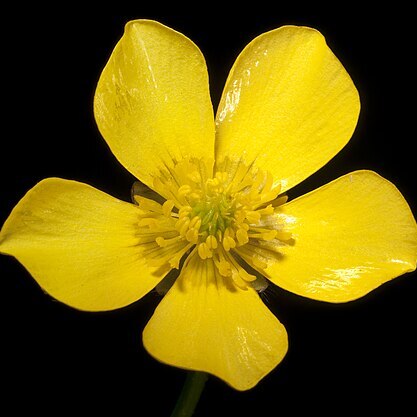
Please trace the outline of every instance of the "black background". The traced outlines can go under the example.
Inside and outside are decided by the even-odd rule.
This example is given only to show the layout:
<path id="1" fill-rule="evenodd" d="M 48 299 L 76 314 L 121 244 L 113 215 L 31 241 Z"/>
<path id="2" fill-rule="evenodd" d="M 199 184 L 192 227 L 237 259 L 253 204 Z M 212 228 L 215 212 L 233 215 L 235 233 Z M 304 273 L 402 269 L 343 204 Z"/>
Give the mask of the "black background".
<path id="1" fill-rule="evenodd" d="M 415 37 L 409 11 L 382 8 L 368 12 L 338 3 L 334 8 L 288 11 L 259 9 L 259 5 L 245 15 L 204 10 L 186 14 L 159 14 L 146 11 L 138 3 L 136 8 L 119 14 L 116 7 L 96 14 L 64 7 L 60 10 L 17 10 L 2 18 L 7 22 L 2 27 L 2 99 L 3 105 L 0 176 L 0 225 L 27 190 L 45 177 L 56 176 L 86 182 L 120 199 L 129 200 L 133 178 L 114 158 L 99 134 L 93 118 L 92 99 L 99 75 L 126 22 L 134 18 L 156 19 L 187 35 L 200 47 L 206 58 L 209 70 L 213 103 L 217 105 L 228 72 L 239 51 L 256 35 L 284 24 L 308 25 L 319 29 L 351 75 L 360 93 L 362 108 L 359 124 L 351 141 L 330 163 L 290 192 L 292 199 L 354 169 L 373 169 L 395 183 L 416 213 L 415 156 L 412 147 L 415 136 L 415 79 L 413 63 Z M 24 407 L 47 414 L 61 415 L 63 409 L 73 415 L 98 414 L 105 409 L 115 416 L 134 415 L 168 416 L 184 380 L 184 371 L 160 364 L 148 356 L 141 345 L 141 332 L 160 299 L 155 292 L 126 308 L 114 312 L 92 313 L 79 312 L 55 301 L 43 292 L 20 264 L 10 257 L 1 256 L 0 261 L 1 291 L 0 314 L 1 338 L 0 377 L 3 382 L 1 408 L 11 403 L 16 414 Z M 238 393 L 213 377 L 209 380 L 195 416 L 221 416 L 228 411 L 240 416 L 297 414 L 302 411 L 324 415 L 340 415 L 343 411 L 375 413 L 393 408 L 395 415 L 406 415 L 404 410 L 415 409 L 416 342 L 415 338 L 417 285 L 415 272 L 384 285 L 364 298 L 347 304 L 335 305 L 311 301 L 276 288 L 268 290 L 266 303 L 286 327 L 289 335 L 290 349 L 284 361 L 251 391 Z"/>

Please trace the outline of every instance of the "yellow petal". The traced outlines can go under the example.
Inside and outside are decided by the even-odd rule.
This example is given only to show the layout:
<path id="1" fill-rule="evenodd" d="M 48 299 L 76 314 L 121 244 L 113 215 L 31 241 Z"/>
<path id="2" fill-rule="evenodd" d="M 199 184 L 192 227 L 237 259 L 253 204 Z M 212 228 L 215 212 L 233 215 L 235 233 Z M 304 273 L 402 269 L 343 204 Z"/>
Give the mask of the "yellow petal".
<path id="1" fill-rule="evenodd" d="M 343 302 L 357 299 L 386 282 L 406 272 L 412 271 L 416 268 L 417 254 L 417 226 L 409 207 L 401 194 L 393 184 L 371 171 L 358 171 L 346 175 L 316 190 L 282 206 L 279 216 L 285 227 L 294 237 L 294 244 L 282 247 L 283 258 L 266 270 L 268 276 L 276 284 L 292 292 L 314 299 L 332 302 Z"/>
<path id="2" fill-rule="evenodd" d="M 254 386 L 282 360 L 286 353 L 288 345 L 285 328 L 270 312 L 253 289 L 241 290 L 219 275 L 211 260 L 202 261 L 198 256 L 192 256 L 174 285 L 160 303 L 144 331 L 143 336 L 144 345 L 149 353 L 161 362 L 184 368 L 208 372 L 222 379 L 237 390 L 246 390 Z"/>
<path id="3" fill-rule="evenodd" d="M 241 53 L 229 74 L 216 117 L 217 130 L 216 147 L 216 158 L 220 166 L 225 157 L 236 159 L 243 158 L 247 165 L 254 161 L 257 166 L 273 174 L 275 182 L 281 181 L 283 192 L 297 184 L 320 168 L 336 154 L 349 140 L 356 126 L 360 107 L 359 97 L 355 86 L 340 62 L 328 47 L 323 36 L 318 31 L 305 27 L 285 26 L 256 37 Z"/>
<path id="4" fill-rule="evenodd" d="M 13 210 L 0 232 L 0 252 L 14 256 L 23 264 L 43 289 L 57 299 L 75 308 L 92 311 L 109 310 L 127 305 L 139 299 L 155 287 L 162 278 L 155 269 L 148 267 L 141 256 L 136 234 L 138 219 L 141 210 L 136 206 L 116 199 L 83 183 L 55 178 L 50 178 L 39 183 L 25 195 Z"/>
<path id="5" fill-rule="evenodd" d="M 130 21 L 126 26 L 124 34 L 116 46 L 99 79 L 94 101 L 95 117 L 100 131 L 118 160 L 134 175 L 148 186 L 152 186 L 152 176 L 162 169 L 173 166 L 173 160 L 178 161 L 185 157 L 204 157 L 212 160 L 214 156 L 214 117 L 209 92 L 207 69 L 204 58 L 197 46 L 181 34 L 157 22 L 145 20 Z"/>

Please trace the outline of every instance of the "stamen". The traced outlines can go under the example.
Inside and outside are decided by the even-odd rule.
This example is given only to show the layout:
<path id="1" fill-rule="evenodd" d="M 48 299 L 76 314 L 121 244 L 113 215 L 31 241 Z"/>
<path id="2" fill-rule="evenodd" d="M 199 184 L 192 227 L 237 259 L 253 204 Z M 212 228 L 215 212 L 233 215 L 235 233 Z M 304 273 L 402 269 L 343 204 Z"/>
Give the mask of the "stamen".
<path id="1" fill-rule="evenodd" d="M 288 199 L 288 196 L 284 195 L 284 196 L 279 197 L 273 200 L 271 203 L 273 207 L 277 207 L 281 205 L 286 203 Z"/>
<path id="2" fill-rule="evenodd" d="M 192 208 L 190 206 L 186 205 L 185 206 L 181 206 L 181 208 L 179 210 L 179 218 L 181 218 L 187 216 L 192 212 Z"/>
<path id="3" fill-rule="evenodd" d="M 163 247 L 159 247 L 156 243 L 154 248 L 153 247 L 143 252 L 145 258 L 148 265 L 152 267 L 160 267 L 168 263 L 172 268 L 176 268 L 178 269 L 180 261 L 182 257 L 194 244 L 184 244 L 184 240 L 180 240 L 174 244 Z"/>
<path id="4" fill-rule="evenodd" d="M 173 200 L 168 200 L 164 202 L 162 206 L 162 210 L 165 217 L 171 217 L 171 214 L 173 207 L 174 209 L 175 203 Z"/>
<path id="5" fill-rule="evenodd" d="M 173 257 L 169 259 L 169 263 L 172 268 L 179 269 L 179 264 L 184 253 L 189 250 L 192 246 L 192 244 L 190 244 L 186 246 L 185 247 L 181 252 L 177 252 Z"/>
<path id="6" fill-rule="evenodd" d="M 181 236 L 185 236 L 186 232 L 188 231 L 190 222 L 189 218 L 184 218 L 183 221 L 183 223 L 179 230 Z"/>
<path id="7" fill-rule="evenodd" d="M 178 190 L 177 192 L 179 196 L 185 196 L 191 192 L 191 188 L 190 185 L 182 185 Z"/>
<path id="8" fill-rule="evenodd" d="M 185 236 L 188 241 L 195 244 L 198 242 L 198 229 L 194 228 L 191 228 L 186 232 Z"/>
<path id="9" fill-rule="evenodd" d="M 213 254 L 212 252 L 206 243 L 202 243 L 198 245 L 198 252 L 199 256 L 203 259 L 212 258 Z"/>
<path id="10" fill-rule="evenodd" d="M 231 267 L 229 263 L 225 261 L 220 261 L 217 266 L 221 275 L 226 277 L 231 276 Z"/>
<path id="11" fill-rule="evenodd" d="M 276 238 L 282 241 L 287 241 L 292 239 L 293 237 L 292 233 L 288 231 L 277 231 Z"/>
<path id="12" fill-rule="evenodd" d="M 215 236 L 211 235 L 209 235 L 206 240 L 206 242 L 207 246 L 211 249 L 216 249 L 218 246 L 217 240 Z"/>
<path id="13" fill-rule="evenodd" d="M 189 225 L 190 228 L 196 228 L 198 230 L 200 227 L 202 222 L 200 217 L 198 216 L 194 216 Z"/>
<path id="14" fill-rule="evenodd" d="M 256 211 L 249 211 L 247 212 L 246 213 L 246 218 L 249 222 L 251 224 L 255 224 L 259 222 L 261 217 L 261 213 L 260 213 Z"/>
<path id="15" fill-rule="evenodd" d="M 267 241 L 275 239 L 276 235 L 277 235 L 277 231 L 275 230 L 271 230 L 267 232 L 263 232 L 262 235 L 261 234 L 263 240 L 267 240 Z"/>
<path id="16" fill-rule="evenodd" d="M 143 197 L 139 195 L 135 195 L 134 198 L 137 203 L 142 210 L 147 210 L 152 212 L 161 213 L 162 213 L 162 206 L 158 203 L 153 200 Z"/>
<path id="17" fill-rule="evenodd" d="M 261 271 L 265 269 L 270 262 L 277 262 L 280 258 L 280 247 L 288 245 L 293 236 L 280 222 L 276 214 L 278 207 L 287 201 L 287 196 L 279 196 L 281 185 L 270 173 L 245 164 L 241 160 L 235 161 L 226 159 L 212 176 L 212 165 L 190 158 L 165 168 L 153 179 L 154 189 L 167 200 L 162 204 L 140 196 L 134 196 L 142 211 L 138 220 L 138 240 L 144 247 L 143 253 L 149 264 L 177 268 L 181 259 L 190 249 L 194 248 L 193 254 L 203 261 L 211 259 L 221 277 L 229 279 L 239 288 L 246 289 L 258 278 L 247 272 L 242 265 L 246 263 Z"/>
<path id="18" fill-rule="evenodd" d="M 271 204 L 268 205 L 268 206 L 262 209 L 258 209 L 257 212 L 258 213 L 262 216 L 265 215 L 265 216 L 270 215 L 274 213 L 274 210 Z"/>
<path id="19" fill-rule="evenodd" d="M 155 218 L 146 217 L 148 218 L 143 218 L 139 220 L 138 225 L 140 227 L 146 227 L 146 226 L 150 228 L 155 227 L 157 226 L 157 222 Z"/>
<path id="20" fill-rule="evenodd" d="M 252 281 L 256 280 L 256 276 L 250 274 L 245 271 L 238 263 L 230 253 L 226 254 L 228 260 L 233 266 L 241 278 L 245 281 L 252 282 Z"/>
<path id="21" fill-rule="evenodd" d="M 256 280 L 257 278 L 255 275 L 249 274 L 246 270 L 239 266 L 239 274 L 245 281 L 252 282 Z"/>
<path id="22" fill-rule="evenodd" d="M 158 236 L 155 240 L 159 247 L 166 247 L 169 245 L 171 245 L 181 240 L 181 238 L 180 236 L 176 236 L 172 238 L 169 238 L 167 239 L 161 236 Z"/>
<path id="23" fill-rule="evenodd" d="M 243 228 L 239 228 L 236 233 L 236 237 L 238 241 L 239 245 L 243 245 L 247 243 L 249 240 L 248 234 L 246 230 Z"/>
<path id="24" fill-rule="evenodd" d="M 276 236 L 278 232 L 274 229 L 268 229 L 257 227 L 251 227 L 250 231 L 255 231 L 255 233 L 248 233 L 249 238 L 253 238 L 265 240 L 273 240 Z"/>
<path id="25" fill-rule="evenodd" d="M 239 271 L 234 268 L 231 271 L 231 276 L 234 283 L 240 288 L 244 290 L 247 290 L 247 284 L 242 278 L 239 273 Z"/>
<path id="26" fill-rule="evenodd" d="M 201 177 L 198 171 L 193 171 L 192 173 L 188 174 L 188 178 L 195 183 L 197 183 L 201 182 Z"/>
<path id="27" fill-rule="evenodd" d="M 231 251 L 229 250 L 236 247 L 236 243 L 234 239 L 232 237 L 228 236 L 224 237 L 223 238 L 223 246 L 226 251 Z"/>
<path id="28" fill-rule="evenodd" d="M 168 243 L 167 242 L 164 238 L 159 236 L 155 240 L 157 244 L 161 247 L 166 247 Z"/>
<path id="29" fill-rule="evenodd" d="M 178 221 L 177 221 L 175 225 L 175 229 L 178 231 L 183 235 L 185 233 L 181 233 L 182 228 L 183 230 L 184 225 L 186 225 L 186 230 L 188 229 L 188 225 L 190 222 L 190 218 L 185 215 L 182 216 L 181 215 Z"/>

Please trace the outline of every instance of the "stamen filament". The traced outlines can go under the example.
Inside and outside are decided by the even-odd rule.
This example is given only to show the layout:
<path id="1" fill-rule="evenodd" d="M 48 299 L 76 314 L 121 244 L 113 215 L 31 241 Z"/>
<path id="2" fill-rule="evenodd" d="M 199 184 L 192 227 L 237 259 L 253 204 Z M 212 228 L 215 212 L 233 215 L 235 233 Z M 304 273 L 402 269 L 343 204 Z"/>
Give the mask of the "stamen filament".
<path id="1" fill-rule="evenodd" d="M 226 159 L 212 176 L 212 166 L 196 159 L 189 158 L 163 169 L 159 176 L 154 177 L 154 189 L 167 200 L 161 204 L 140 196 L 134 196 L 143 212 L 138 220 L 138 242 L 144 247 L 143 254 L 150 265 L 178 268 L 180 260 L 191 248 L 201 261 L 212 262 L 221 277 L 229 279 L 239 288 L 246 289 L 256 280 L 255 276 L 247 272 L 242 265 L 245 262 L 262 272 L 269 263 L 279 261 L 281 246 L 288 245 L 293 236 L 279 221 L 279 217 L 274 215 L 278 207 L 288 201 L 286 196 L 278 197 L 281 190 L 281 182 L 276 182 L 271 174 L 246 164 L 241 160 L 234 161 Z"/>

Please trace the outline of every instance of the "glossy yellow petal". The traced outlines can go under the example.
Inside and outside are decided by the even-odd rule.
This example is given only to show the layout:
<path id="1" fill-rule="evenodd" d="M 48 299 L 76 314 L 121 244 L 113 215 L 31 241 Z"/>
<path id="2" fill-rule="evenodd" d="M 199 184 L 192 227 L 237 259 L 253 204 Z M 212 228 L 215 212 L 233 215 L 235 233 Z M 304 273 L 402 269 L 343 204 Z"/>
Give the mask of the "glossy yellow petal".
<path id="1" fill-rule="evenodd" d="M 279 215 L 287 230 L 293 233 L 294 244 L 282 248 L 282 259 L 267 269 L 268 276 L 276 284 L 292 292 L 314 299 L 332 302 L 343 302 L 357 299 L 386 282 L 406 272 L 412 271 L 416 268 L 417 254 L 417 226 L 409 207 L 401 194 L 393 184 L 371 171 L 357 171 L 344 176 L 283 206 Z"/>
<path id="2" fill-rule="evenodd" d="M 242 290 L 234 286 L 219 275 L 211 260 L 202 261 L 196 254 L 190 260 L 174 285 L 160 303 L 144 331 L 143 336 L 144 346 L 152 356 L 164 363 L 184 368 L 208 372 L 217 376 L 238 390 L 246 390 L 254 386 L 282 360 L 286 353 L 288 345 L 285 328 L 270 312 L 253 289 Z"/>
<path id="3" fill-rule="evenodd" d="M 43 289 L 57 299 L 75 308 L 92 311 L 109 310 L 127 305 L 139 299 L 155 287 L 162 277 L 156 273 L 156 268 L 149 268 L 141 255 L 136 233 L 139 213 L 142 211 L 136 206 L 116 199 L 92 187 L 82 183 L 55 178 L 50 178 L 39 183 L 25 195 L 13 210 L 0 232 L 0 252 L 14 256 L 24 265 Z"/>
<path id="4" fill-rule="evenodd" d="M 116 46 L 99 79 L 94 101 L 95 117 L 100 131 L 115 155 L 124 166 L 134 175 L 149 186 L 152 186 L 152 177 L 161 169 L 173 166 L 173 160 L 178 161 L 185 157 L 200 157 L 214 160 L 214 117 L 209 92 L 207 69 L 204 58 L 197 46 L 181 34 L 157 22 L 145 20 L 138 20 L 127 23 L 123 36 Z"/>
<path id="5" fill-rule="evenodd" d="M 217 130 L 216 147 L 216 158 L 220 166 L 224 158 L 242 159 L 248 164 L 254 161 L 257 166 L 272 173 L 276 182 L 282 181 L 282 191 L 289 189 L 316 171 L 334 156 L 349 140 L 356 126 L 360 107 L 359 97 L 356 88 L 342 65 L 326 44 L 324 37 L 318 31 L 305 27 L 285 26 L 261 35 L 252 41 L 241 53 L 229 74 L 216 117 Z"/>

